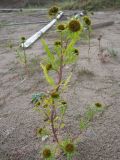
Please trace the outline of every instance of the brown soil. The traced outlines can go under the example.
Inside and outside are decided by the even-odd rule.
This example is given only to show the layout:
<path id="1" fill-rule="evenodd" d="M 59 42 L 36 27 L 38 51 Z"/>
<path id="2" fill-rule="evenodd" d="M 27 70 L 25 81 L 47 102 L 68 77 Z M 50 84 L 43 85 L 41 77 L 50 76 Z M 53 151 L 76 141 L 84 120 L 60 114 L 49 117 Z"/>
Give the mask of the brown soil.
<path id="1" fill-rule="evenodd" d="M 93 23 L 114 20 L 115 24 L 111 26 L 95 30 L 92 34 L 90 57 L 90 61 L 88 61 L 88 53 L 87 55 L 88 47 L 87 42 L 82 41 L 76 45 L 80 48 L 80 56 L 74 71 L 72 81 L 68 91 L 65 95 L 69 103 L 68 111 L 65 120 L 68 124 L 68 128 L 74 136 L 80 134 L 79 129 L 79 121 L 81 116 L 85 111 L 86 107 L 95 102 L 100 102 L 107 106 L 104 113 L 95 118 L 91 125 L 81 136 L 81 140 L 78 146 L 78 155 L 73 159 L 78 160 L 120 160 L 120 84 L 120 15 L 118 11 L 112 12 L 98 12 L 92 17 Z M 46 84 L 44 81 L 43 75 L 39 66 L 38 58 L 34 59 L 35 56 L 42 56 L 43 52 L 42 46 L 39 40 L 30 48 L 26 51 L 29 58 L 33 57 L 35 62 L 30 63 L 31 68 L 30 73 L 30 77 L 26 75 L 23 67 L 18 62 L 16 56 L 15 51 L 19 44 L 20 37 L 24 36 L 27 38 L 44 26 L 44 24 L 37 24 L 33 25 L 8 26 L 0 28 L 0 160 L 39 160 L 39 154 L 42 143 L 41 140 L 36 137 L 36 127 L 42 127 L 42 114 L 40 117 L 33 109 L 33 107 L 30 102 L 32 94 L 40 91 L 46 89 Z M 41 15 L 41 11 L 34 11 L 36 12 L 4 13 L 0 13 L 0 21 L 5 24 L 13 22 L 22 23 L 26 21 L 31 21 L 29 22 L 47 20 L 49 18 L 45 15 Z M 98 41 L 97 39 L 99 35 L 103 35 L 101 44 L 105 51 L 103 52 L 107 52 L 107 48 L 114 48 L 117 52 L 117 56 L 107 58 L 107 62 L 102 63 L 98 57 Z M 49 31 L 45 36 L 45 38 L 48 42 L 51 45 L 56 37 L 53 31 Z M 12 43 L 13 49 L 8 48 Z"/>

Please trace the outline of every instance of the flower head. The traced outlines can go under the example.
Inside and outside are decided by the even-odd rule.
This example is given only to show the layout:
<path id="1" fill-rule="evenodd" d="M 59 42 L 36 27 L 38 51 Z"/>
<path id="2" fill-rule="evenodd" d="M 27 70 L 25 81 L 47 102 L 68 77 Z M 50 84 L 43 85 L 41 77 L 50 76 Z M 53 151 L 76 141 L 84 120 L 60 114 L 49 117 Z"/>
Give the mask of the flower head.
<path id="1" fill-rule="evenodd" d="M 59 11 L 58 7 L 54 6 L 51 8 L 50 7 L 48 14 L 51 16 L 55 16 L 58 12 Z"/>
<path id="2" fill-rule="evenodd" d="M 42 155 L 43 153 L 43 158 L 48 159 L 52 156 L 51 150 L 48 148 L 46 148 L 44 149 Z"/>
<path id="3" fill-rule="evenodd" d="M 91 21 L 88 16 L 84 16 L 83 19 L 86 25 L 90 26 L 91 25 Z"/>
<path id="4" fill-rule="evenodd" d="M 46 69 L 48 72 L 51 68 L 52 70 L 52 64 L 48 64 L 46 65 Z"/>
<path id="5" fill-rule="evenodd" d="M 54 45 L 57 46 L 61 46 L 61 41 L 55 41 Z"/>
<path id="6" fill-rule="evenodd" d="M 51 95 L 52 98 L 59 98 L 59 93 L 57 92 L 52 92 Z"/>
<path id="7" fill-rule="evenodd" d="M 37 131 L 37 135 L 41 135 L 43 130 L 43 128 L 38 128 Z"/>
<path id="8" fill-rule="evenodd" d="M 63 104 L 61 105 L 67 105 L 67 102 L 63 100 L 61 103 Z"/>
<path id="9" fill-rule="evenodd" d="M 39 107 L 41 105 L 40 101 L 38 101 L 35 103 L 35 107 Z"/>
<path id="10" fill-rule="evenodd" d="M 74 144 L 70 143 L 69 143 L 65 145 L 65 152 L 69 153 L 70 154 L 74 153 L 75 149 L 75 148 Z"/>
<path id="11" fill-rule="evenodd" d="M 75 48 L 74 50 L 74 54 L 77 55 L 79 55 L 79 50 Z"/>
<path id="12" fill-rule="evenodd" d="M 24 43 L 26 39 L 24 38 L 26 37 L 21 37 L 22 44 L 23 43 Z"/>
<path id="13" fill-rule="evenodd" d="M 65 25 L 63 24 L 59 24 L 57 27 L 58 30 L 61 31 L 65 30 Z"/>
<path id="14" fill-rule="evenodd" d="M 95 106 L 99 108 L 103 107 L 102 106 L 102 104 L 98 102 L 94 104 L 96 105 Z"/>
<path id="15" fill-rule="evenodd" d="M 80 31 L 81 27 L 81 25 L 79 21 L 77 20 L 71 20 L 68 25 L 69 30 L 73 32 L 77 32 Z"/>

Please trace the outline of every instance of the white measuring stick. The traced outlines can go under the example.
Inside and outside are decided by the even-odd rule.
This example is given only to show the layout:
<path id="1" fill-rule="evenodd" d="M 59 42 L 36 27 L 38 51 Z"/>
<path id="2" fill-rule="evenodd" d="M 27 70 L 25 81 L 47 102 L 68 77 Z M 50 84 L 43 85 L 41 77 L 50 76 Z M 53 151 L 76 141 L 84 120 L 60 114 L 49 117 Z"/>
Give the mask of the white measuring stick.
<path id="1" fill-rule="evenodd" d="M 28 39 L 24 42 L 26 43 L 22 43 L 21 46 L 21 47 L 26 48 L 28 48 L 30 46 L 39 38 L 47 31 L 55 24 L 58 19 L 60 19 L 63 14 L 63 13 L 61 10 L 60 12 L 56 18 L 54 19 L 48 24 L 39 31 L 32 36 Z"/>

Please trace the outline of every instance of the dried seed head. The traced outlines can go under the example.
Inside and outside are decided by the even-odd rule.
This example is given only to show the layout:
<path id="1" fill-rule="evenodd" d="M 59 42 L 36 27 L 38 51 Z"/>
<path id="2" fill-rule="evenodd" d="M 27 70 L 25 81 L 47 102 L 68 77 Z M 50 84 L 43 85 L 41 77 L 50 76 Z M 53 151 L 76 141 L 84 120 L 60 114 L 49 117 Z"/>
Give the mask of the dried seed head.
<path id="1" fill-rule="evenodd" d="M 63 24 L 59 24 L 57 27 L 58 30 L 61 31 L 65 30 L 65 25 Z"/>
<path id="2" fill-rule="evenodd" d="M 47 148 L 43 150 L 43 158 L 48 159 L 46 158 L 50 158 L 52 154 L 50 149 Z"/>
<path id="3" fill-rule="evenodd" d="M 59 9 L 58 7 L 54 6 L 53 7 L 49 9 L 48 13 L 50 16 L 54 16 L 58 13 Z"/>
<path id="4" fill-rule="evenodd" d="M 81 25 L 79 21 L 77 20 L 71 20 L 68 25 L 69 30 L 73 32 L 77 32 L 80 31 L 81 27 Z"/>
<path id="5" fill-rule="evenodd" d="M 55 41 L 54 45 L 57 46 L 61 46 L 61 41 Z"/>
<path id="6" fill-rule="evenodd" d="M 83 19 L 86 25 L 90 26 L 91 25 L 91 21 L 88 16 L 84 16 Z"/>
<path id="7" fill-rule="evenodd" d="M 74 153 L 75 149 L 75 147 L 72 143 L 68 143 L 65 147 L 65 151 L 70 154 Z"/>
<path id="8" fill-rule="evenodd" d="M 47 64 L 46 66 L 46 70 L 49 71 L 51 68 L 52 70 L 52 65 L 51 64 Z"/>
<path id="9" fill-rule="evenodd" d="M 96 104 L 95 102 L 95 105 L 96 107 L 101 108 L 102 106 L 102 104 L 97 102 Z"/>

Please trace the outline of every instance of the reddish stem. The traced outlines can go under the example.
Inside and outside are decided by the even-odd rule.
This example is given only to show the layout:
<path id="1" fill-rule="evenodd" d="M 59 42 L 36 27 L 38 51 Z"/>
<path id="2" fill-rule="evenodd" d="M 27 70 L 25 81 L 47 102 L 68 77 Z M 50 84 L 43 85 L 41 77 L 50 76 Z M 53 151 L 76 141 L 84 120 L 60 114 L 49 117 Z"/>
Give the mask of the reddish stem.
<path id="1" fill-rule="evenodd" d="M 51 113 L 51 124 L 53 135 L 55 139 L 55 140 L 59 145 L 59 141 L 57 136 L 55 127 L 54 126 L 54 117 L 55 111 L 55 107 L 53 105 Z"/>

